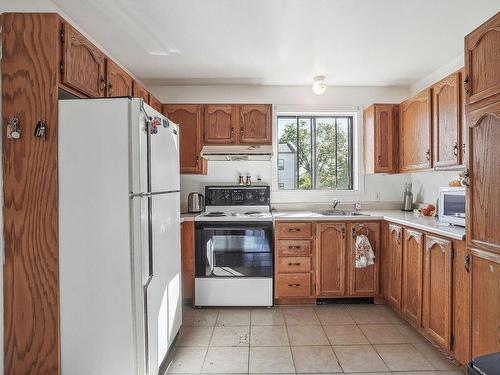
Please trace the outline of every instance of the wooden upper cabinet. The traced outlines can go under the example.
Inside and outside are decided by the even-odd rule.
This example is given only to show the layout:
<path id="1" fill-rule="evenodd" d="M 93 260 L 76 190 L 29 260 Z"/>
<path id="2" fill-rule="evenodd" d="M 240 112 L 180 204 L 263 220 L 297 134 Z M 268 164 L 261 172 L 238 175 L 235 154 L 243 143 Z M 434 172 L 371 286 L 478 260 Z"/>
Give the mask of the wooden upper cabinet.
<path id="1" fill-rule="evenodd" d="M 467 151 L 467 147 L 468 141 L 467 142 L 468 130 L 466 113 L 465 104 L 465 88 L 463 84 L 463 80 L 465 75 L 463 67 L 459 72 L 460 94 L 460 105 L 461 123 L 460 136 L 461 148 L 460 163 L 465 166 L 466 164 Z"/>
<path id="2" fill-rule="evenodd" d="M 139 82 L 135 81 L 133 83 L 133 95 L 131 95 L 135 98 L 141 98 L 143 99 L 145 103 L 149 103 L 149 98 L 150 94 L 149 93 Z"/>
<path id="3" fill-rule="evenodd" d="M 387 246 L 389 267 L 387 276 L 389 280 L 387 284 L 388 290 L 386 294 L 389 303 L 396 309 L 401 309 L 402 283 L 402 265 L 403 247 L 402 234 L 403 230 L 402 227 L 394 224 L 389 224 L 388 229 L 388 241 Z"/>
<path id="4" fill-rule="evenodd" d="M 406 172 L 430 169 L 432 166 L 432 152 L 431 147 L 432 143 L 431 108 L 431 90 L 427 89 L 400 104 L 400 146 L 399 150 L 400 154 L 400 172 Z"/>
<path id="5" fill-rule="evenodd" d="M 472 357 L 475 357 L 491 353 L 500 351 L 500 256 L 485 252 L 472 250 L 471 267 L 471 303 L 472 313 L 471 317 L 472 327 Z"/>
<path id="6" fill-rule="evenodd" d="M 418 231 L 409 229 L 404 229 L 403 256 L 402 283 L 402 298 L 401 309 L 407 320 L 416 326 L 421 326 L 422 318 L 422 288 L 423 266 L 423 248 L 424 234 Z"/>
<path id="7" fill-rule="evenodd" d="M 461 106 L 460 83 L 460 74 L 457 72 L 445 78 L 432 86 L 433 127 L 433 140 L 434 148 L 433 156 L 435 169 L 447 169 L 459 166 L 461 162 L 461 150 L 462 146 L 461 137 Z"/>
<path id="8" fill-rule="evenodd" d="M 397 173 L 398 169 L 398 150 L 399 146 L 398 131 L 399 106 L 394 104 L 373 104 L 364 111 L 364 124 L 365 168 L 366 173 Z"/>
<path id="9" fill-rule="evenodd" d="M 167 104 L 163 106 L 163 114 L 174 122 L 179 125 L 179 141 L 180 163 L 180 172 L 184 174 L 207 174 L 207 163 L 206 159 L 200 157 L 202 146 L 202 106 L 194 104 Z"/>
<path id="10" fill-rule="evenodd" d="M 162 111 L 162 105 L 160 101 L 152 95 L 150 93 L 149 98 L 149 104 L 152 108 L 161 113 Z"/>
<path id="11" fill-rule="evenodd" d="M 106 89 L 105 68 L 106 58 L 104 54 L 75 29 L 67 23 L 63 23 L 61 34 L 62 49 L 61 78 L 61 83 L 90 97 L 101 97 L 105 96 Z"/>
<path id="12" fill-rule="evenodd" d="M 127 96 L 131 97 L 133 92 L 133 80 L 131 76 L 110 59 L 106 59 L 106 74 L 107 78 L 106 97 L 116 97 Z"/>
<path id="13" fill-rule="evenodd" d="M 240 126 L 239 143 L 246 144 L 271 144 L 272 135 L 271 118 L 271 105 L 265 105 L 254 104 L 250 105 L 241 105 L 239 110 L 240 112 Z"/>
<path id="14" fill-rule="evenodd" d="M 379 268 L 381 243 L 380 238 L 380 223 L 374 222 L 349 224 L 351 236 L 350 244 L 347 258 L 349 263 L 347 263 L 347 271 L 350 296 L 358 296 L 369 297 L 378 295 L 379 289 Z M 367 235 L 375 255 L 374 264 L 363 268 L 355 268 L 355 262 L 356 258 L 354 252 L 355 242 L 358 235 Z"/>
<path id="15" fill-rule="evenodd" d="M 211 104 L 205 105 L 204 118 L 204 140 L 205 144 L 228 144 L 235 143 L 236 140 L 235 133 L 237 127 L 238 107 L 230 104 Z"/>
<path id="16" fill-rule="evenodd" d="M 465 37 L 464 45 L 465 57 L 465 75 L 464 80 L 466 96 L 466 103 L 471 104 L 496 95 L 500 94 L 500 58 L 499 54 L 500 38 L 500 13 L 498 13 Z"/>
<path id="17" fill-rule="evenodd" d="M 467 245 L 471 247 L 500 253 L 500 149 L 499 145 L 500 135 L 500 101 L 475 110 L 468 110 L 468 146 L 467 167 L 469 175 L 469 186 L 467 193 L 467 233 L 466 237 Z"/>
<path id="18" fill-rule="evenodd" d="M 423 292 L 423 305 L 422 324 L 424 329 L 434 341 L 443 347 L 449 350 L 451 347 L 452 319 L 452 245 L 451 241 L 430 235 L 425 235 L 425 254 L 424 269 Z"/>
<path id="19" fill-rule="evenodd" d="M 339 296 L 344 296 L 346 292 L 345 277 L 346 236 L 347 227 L 345 223 L 317 223 L 316 252 L 316 294 L 318 297 Z"/>

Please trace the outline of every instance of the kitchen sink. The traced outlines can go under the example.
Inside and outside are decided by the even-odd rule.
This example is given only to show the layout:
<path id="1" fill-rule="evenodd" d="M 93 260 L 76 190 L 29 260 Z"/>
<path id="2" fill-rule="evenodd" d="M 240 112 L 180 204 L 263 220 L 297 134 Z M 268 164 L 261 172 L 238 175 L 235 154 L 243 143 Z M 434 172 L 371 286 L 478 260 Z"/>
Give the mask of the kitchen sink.
<path id="1" fill-rule="evenodd" d="M 366 214 L 354 211 L 334 210 L 322 210 L 315 212 L 318 214 L 326 216 L 371 216 L 368 214 Z"/>

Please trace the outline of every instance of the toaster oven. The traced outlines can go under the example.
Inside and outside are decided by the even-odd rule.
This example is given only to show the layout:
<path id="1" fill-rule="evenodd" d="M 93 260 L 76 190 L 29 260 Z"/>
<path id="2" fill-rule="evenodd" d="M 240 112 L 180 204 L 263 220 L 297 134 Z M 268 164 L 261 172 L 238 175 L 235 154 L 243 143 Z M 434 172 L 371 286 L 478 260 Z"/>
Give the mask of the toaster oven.
<path id="1" fill-rule="evenodd" d="M 438 211 L 439 215 L 439 220 L 442 222 L 465 227 L 466 219 L 466 192 L 465 187 L 442 187 L 439 191 L 439 207 Z"/>

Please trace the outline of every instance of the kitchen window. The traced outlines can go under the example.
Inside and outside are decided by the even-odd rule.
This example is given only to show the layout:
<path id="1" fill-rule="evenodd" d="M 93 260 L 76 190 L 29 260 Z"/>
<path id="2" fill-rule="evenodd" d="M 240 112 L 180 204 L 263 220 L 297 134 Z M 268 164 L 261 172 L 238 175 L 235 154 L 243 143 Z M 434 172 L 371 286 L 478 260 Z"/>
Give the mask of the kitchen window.
<path id="1" fill-rule="evenodd" d="M 277 178 L 279 190 L 354 190 L 353 155 L 353 131 L 354 115 L 299 115 L 295 116 L 278 114 L 278 158 Z"/>

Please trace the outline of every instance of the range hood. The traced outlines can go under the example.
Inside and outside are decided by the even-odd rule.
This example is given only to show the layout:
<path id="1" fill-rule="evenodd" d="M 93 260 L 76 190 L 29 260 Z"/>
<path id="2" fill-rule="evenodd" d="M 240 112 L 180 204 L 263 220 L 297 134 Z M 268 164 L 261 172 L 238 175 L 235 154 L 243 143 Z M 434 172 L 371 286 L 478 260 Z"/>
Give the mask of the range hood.
<path id="1" fill-rule="evenodd" d="M 225 161 L 229 161 L 270 160 L 272 156 L 272 145 L 233 145 L 213 146 L 207 145 L 202 148 L 201 156 L 208 160 Z"/>

